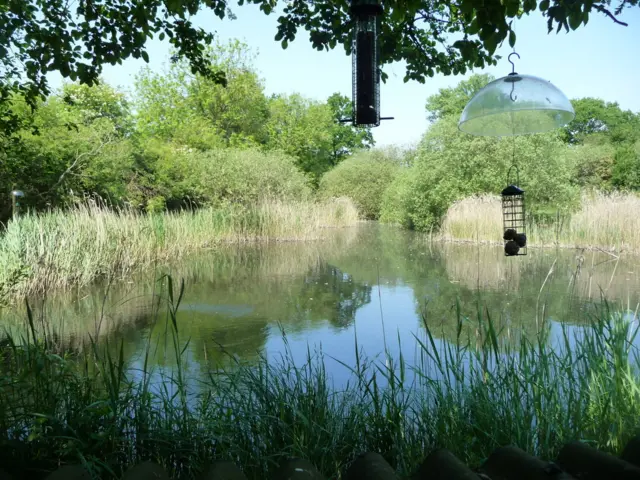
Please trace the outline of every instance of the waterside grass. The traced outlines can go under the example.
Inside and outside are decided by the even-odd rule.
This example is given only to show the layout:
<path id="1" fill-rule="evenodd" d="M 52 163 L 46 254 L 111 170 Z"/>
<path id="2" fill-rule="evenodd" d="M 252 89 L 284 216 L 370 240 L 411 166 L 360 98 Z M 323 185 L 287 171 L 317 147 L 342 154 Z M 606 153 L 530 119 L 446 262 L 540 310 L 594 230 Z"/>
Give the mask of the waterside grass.
<path id="1" fill-rule="evenodd" d="M 321 238 L 325 228 L 350 226 L 358 222 L 358 212 L 349 199 L 339 199 L 325 202 L 296 202 L 266 201 L 252 207 L 230 206 L 177 213 L 143 215 L 132 210 L 112 210 L 95 203 L 87 203 L 71 210 L 27 215 L 9 223 L 0 237 L 0 299 L 37 294 L 72 286 L 82 287 L 102 278 L 122 278 L 130 276 L 135 270 L 175 261 L 192 252 L 225 243 L 265 241 L 313 240 Z"/>
<path id="2" fill-rule="evenodd" d="M 455 342 L 439 342 L 425 324 L 426 334 L 415 337 L 421 353 L 413 366 L 401 355 L 373 362 L 357 354 L 355 365 L 341 365 L 351 371 L 351 381 L 340 388 L 334 386 L 325 366 L 334 360 L 308 350 L 306 361 L 296 363 L 289 348 L 277 362 L 264 359 L 251 367 L 235 359 L 229 368 L 201 365 L 205 377 L 189 378 L 179 323 L 175 314 L 182 294 L 169 283 L 166 323 L 172 327 L 167 342 L 172 345 L 176 360 L 172 369 L 151 368 L 154 345 L 149 345 L 144 356 L 129 364 L 122 352 L 96 345 L 76 356 L 52 350 L 46 342 L 11 338 L 4 345 L 0 373 L 0 463 L 22 471 L 49 471 L 64 463 L 82 463 L 104 478 L 116 478 L 127 465 L 144 460 L 155 460 L 178 478 L 189 478 L 213 458 L 235 461 L 251 479 L 264 479 L 284 456 L 307 457 L 330 479 L 360 451 L 379 451 L 401 475 L 409 474 L 432 448 L 446 447 L 471 465 L 480 463 L 498 445 L 512 444 L 540 457 L 553 458 L 565 442 L 582 439 L 605 451 L 619 452 L 638 427 L 640 415 L 640 381 L 632 323 L 605 305 L 590 325 L 577 330 L 565 329 L 553 343 L 548 328 L 541 328 L 536 341 L 504 342 L 489 314 L 479 309 L 477 318 L 458 317 L 459 333 Z M 463 323 L 476 322 L 479 336 L 464 336 Z"/>
<path id="3" fill-rule="evenodd" d="M 560 247 L 598 249 L 613 253 L 624 252 L 640 254 L 640 197 L 632 194 L 615 193 L 609 194 L 595 193 L 583 196 L 580 210 L 568 217 L 560 216 L 553 220 L 545 223 L 529 222 L 528 227 L 529 246 L 546 247 Z M 484 195 L 465 199 L 454 204 L 448 211 L 437 238 L 447 241 L 462 241 L 486 243 L 501 243 L 502 217 L 500 197 Z"/>

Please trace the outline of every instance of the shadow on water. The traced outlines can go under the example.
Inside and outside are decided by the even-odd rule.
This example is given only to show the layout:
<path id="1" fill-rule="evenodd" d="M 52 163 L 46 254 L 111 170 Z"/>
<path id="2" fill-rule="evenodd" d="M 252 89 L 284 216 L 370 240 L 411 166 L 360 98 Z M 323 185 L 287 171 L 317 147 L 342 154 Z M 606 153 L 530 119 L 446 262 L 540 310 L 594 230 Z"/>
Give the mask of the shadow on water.
<path id="1" fill-rule="evenodd" d="M 80 347 L 90 336 L 113 345 L 123 340 L 125 357 L 137 362 L 151 343 L 153 358 L 158 365 L 170 368 L 173 361 L 172 346 L 165 343 L 169 324 L 166 313 L 166 274 L 185 282 L 185 293 L 178 312 L 181 339 L 186 342 L 189 363 L 199 371 L 212 362 L 219 363 L 230 355 L 252 363 L 262 354 L 275 359 L 287 346 L 295 359 L 305 359 L 308 345 L 322 346 L 323 353 L 349 364 L 355 362 L 354 333 L 364 353 L 371 357 L 380 354 L 386 346 L 392 353 L 401 347 L 409 362 L 418 351 L 416 337 L 424 339 L 424 321 L 439 342 L 454 342 L 458 334 L 479 338 L 483 335 L 477 319 L 488 312 L 497 328 L 507 332 L 506 341 L 517 342 L 521 335 L 533 338 L 542 325 L 551 325 L 551 333 L 559 322 L 579 326 L 600 303 L 601 293 L 619 310 L 634 311 L 640 299 L 640 278 L 637 258 L 617 258 L 603 253 L 572 250 L 531 250 L 527 257 L 505 258 L 500 248 L 450 244 L 433 244 L 414 233 L 368 223 L 355 229 L 329 231 L 323 242 L 235 245 L 200 254 L 177 265 L 145 273 L 124 284 L 98 285 L 88 291 L 72 292 L 32 302 L 39 329 L 62 344 Z M 26 335 L 24 308 L 0 311 L 1 326 L 13 334 Z M 456 321 L 458 308 L 465 321 L 461 327 Z M 280 329 L 287 333 L 286 343 Z"/>

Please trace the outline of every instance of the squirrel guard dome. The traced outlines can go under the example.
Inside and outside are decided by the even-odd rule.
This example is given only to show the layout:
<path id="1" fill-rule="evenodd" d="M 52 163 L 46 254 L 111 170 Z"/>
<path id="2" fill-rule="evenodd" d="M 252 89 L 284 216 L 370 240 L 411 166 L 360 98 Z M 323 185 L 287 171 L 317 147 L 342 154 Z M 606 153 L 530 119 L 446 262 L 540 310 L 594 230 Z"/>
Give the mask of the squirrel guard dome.
<path id="1" fill-rule="evenodd" d="M 539 77 L 512 73 L 488 84 L 475 94 L 466 106 L 461 116 L 458 127 L 461 131 L 470 134 L 484 136 L 510 136 L 523 134 L 547 132 L 561 127 L 574 120 L 575 112 L 571 103 L 563 93 L 551 83 Z"/>

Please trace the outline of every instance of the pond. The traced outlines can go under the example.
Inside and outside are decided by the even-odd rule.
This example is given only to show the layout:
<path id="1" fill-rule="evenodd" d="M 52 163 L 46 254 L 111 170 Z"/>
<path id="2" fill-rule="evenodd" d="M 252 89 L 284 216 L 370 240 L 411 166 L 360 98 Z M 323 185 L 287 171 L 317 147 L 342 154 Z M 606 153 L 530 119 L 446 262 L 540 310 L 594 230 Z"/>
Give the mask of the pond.
<path id="1" fill-rule="evenodd" d="M 211 362 L 222 362 L 231 357 L 254 363 L 262 354 L 273 360 L 287 351 L 298 364 L 305 361 L 308 352 L 320 349 L 330 361 L 326 367 L 339 383 L 346 378 L 346 369 L 340 364 L 355 365 L 357 344 L 364 355 L 374 359 L 386 350 L 397 356 L 400 349 L 410 362 L 420 354 L 419 341 L 426 342 L 425 324 L 439 344 L 456 341 L 459 316 L 463 318 L 462 334 L 473 337 L 478 335 L 478 317 L 488 317 L 506 340 L 516 342 L 522 335 L 534 338 L 541 324 L 551 325 L 552 335 L 558 335 L 562 324 L 578 328 L 603 308 L 601 299 L 604 294 L 613 309 L 634 314 L 640 298 L 640 260 L 633 257 L 616 257 L 605 253 L 576 250 L 530 249 L 528 257 L 504 257 L 501 247 L 432 243 L 424 236 L 368 222 L 354 229 L 327 230 L 325 240 L 305 243 L 251 244 L 226 246 L 196 255 L 175 266 L 150 270 L 125 283 L 102 284 L 86 291 L 65 293 L 32 303 L 37 323 L 50 337 L 69 345 L 80 345 L 91 336 L 114 346 L 122 339 L 124 356 L 139 363 L 150 345 L 156 365 L 172 369 L 171 341 L 166 337 L 169 274 L 173 280 L 174 300 L 179 296 L 180 281 L 184 279 L 184 294 L 176 310 L 179 338 L 188 356 L 189 369 L 204 373 Z M 27 335 L 24 307 L 0 312 L 1 325 L 14 335 Z"/>

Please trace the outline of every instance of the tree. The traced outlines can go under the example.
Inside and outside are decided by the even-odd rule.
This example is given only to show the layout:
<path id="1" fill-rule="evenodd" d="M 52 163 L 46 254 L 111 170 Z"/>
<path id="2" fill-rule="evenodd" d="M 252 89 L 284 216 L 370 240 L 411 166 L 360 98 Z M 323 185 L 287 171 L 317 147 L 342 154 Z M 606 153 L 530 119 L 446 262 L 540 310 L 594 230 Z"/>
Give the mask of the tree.
<path id="1" fill-rule="evenodd" d="M 212 68 L 224 73 L 227 80 L 226 88 L 199 74 L 192 74 L 186 62 L 173 62 L 165 73 L 153 73 L 147 68 L 136 78 L 136 94 L 137 124 L 140 131 L 146 138 L 155 137 L 202 150 L 223 146 L 260 145 L 266 142 L 265 124 L 268 114 L 268 107 L 263 84 L 253 67 L 254 56 L 247 45 L 234 39 L 226 44 L 219 43 L 205 52 Z"/>
<path id="2" fill-rule="evenodd" d="M 434 122 L 447 116 L 452 115 L 460 116 L 466 105 L 477 92 L 496 78 L 489 74 L 474 74 L 467 80 L 462 81 L 454 87 L 440 89 L 438 93 L 433 95 L 428 98 L 426 103 L 427 117 L 429 121 Z"/>
<path id="3" fill-rule="evenodd" d="M 335 124 L 332 113 L 327 104 L 307 99 L 298 94 L 291 95 L 274 95 L 269 102 L 269 117 L 266 127 L 269 139 L 267 144 L 268 148 L 279 150 L 296 158 L 300 169 L 310 175 L 316 185 L 321 176 L 333 166 L 332 147 L 332 134 Z"/>
<path id="4" fill-rule="evenodd" d="M 2 130 L 16 128 L 17 116 L 5 105 L 10 93 L 23 92 L 31 106 L 35 105 L 35 98 L 49 93 L 46 72 L 57 71 L 67 78 L 89 84 L 97 82 L 104 64 L 117 64 L 130 57 L 148 60 L 147 41 L 156 36 L 162 40 L 167 37 L 180 56 L 187 59 L 192 71 L 220 83 L 225 83 L 224 73 L 211 69 L 203 45 L 212 43 L 213 35 L 193 26 L 189 18 L 203 7 L 210 8 L 220 19 L 231 15 L 227 0 L 81 0 L 77 3 L 64 0 L 7 0 L 0 7 L 0 53 L 2 76 L 0 83 L 0 99 L 4 108 L 0 115 Z M 405 78 L 423 82 L 437 71 L 446 75 L 465 73 L 467 69 L 496 63 L 495 50 L 505 39 L 513 46 L 517 38 L 511 27 L 513 19 L 538 10 L 546 17 L 548 30 L 575 29 L 587 23 L 593 11 L 603 13 L 618 23 L 626 25 L 616 18 L 627 7 L 637 6 L 640 0 L 620 0 L 614 11 L 610 10 L 611 0 L 541 0 L 459 0 L 390 0 L 384 2 L 384 16 L 381 23 L 381 59 L 384 64 L 404 60 L 407 66 Z M 313 46 L 319 50 L 335 48 L 339 43 L 350 53 L 352 22 L 349 17 L 349 0 L 325 1 L 292 0 L 287 2 L 279 17 L 276 38 L 284 48 L 295 39 L 300 26 L 308 29 Z M 278 7 L 278 0 L 246 0 L 257 5 L 268 15 Z M 450 44 L 450 37 L 460 38 Z M 237 0 L 243 6 L 245 0 Z"/>
<path id="5" fill-rule="evenodd" d="M 346 157 L 361 149 L 369 149 L 375 145 L 371 128 L 361 127 L 356 127 L 350 124 L 339 123 L 341 119 L 347 119 L 352 117 L 352 101 L 347 97 L 338 93 L 335 93 L 328 98 L 327 103 L 332 112 L 335 123 L 331 133 L 332 139 L 332 161 L 334 166 L 336 165 Z"/>
<path id="6" fill-rule="evenodd" d="M 627 110 L 625 111 L 620 108 L 617 102 L 606 102 L 601 99 L 587 97 L 581 99 L 573 100 L 572 104 L 576 113 L 576 118 L 563 129 L 565 141 L 572 144 L 583 143 L 587 137 L 595 135 L 603 136 L 608 141 L 615 143 L 632 143 L 640 138 L 640 115 Z"/>
<path id="7" fill-rule="evenodd" d="M 51 96 L 40 104 L 35 113 L 31 112 L 23 98 L 16 96 L 12 99 L 14 112 L 19 113 L 24 128 L 18 131 L 15 142 L 4 142 L 2 150 L 4 155 L 0 160 L 0 176 L 3 180 L 0 190 L 0 210 L 4 211 L 2 204 L 8 201 L 10 188 L 17 187 L 26 193 L 25 204 L 34 207 L 57 206 L 85 194 L 97 194 L 116 203 L 124 202 L 133 164 L 133 151 L 130 139 L 125 134 L 130 122 L 130 115 L 123 95 L 107 86 L 65 85 L 59 94 Z"/>

